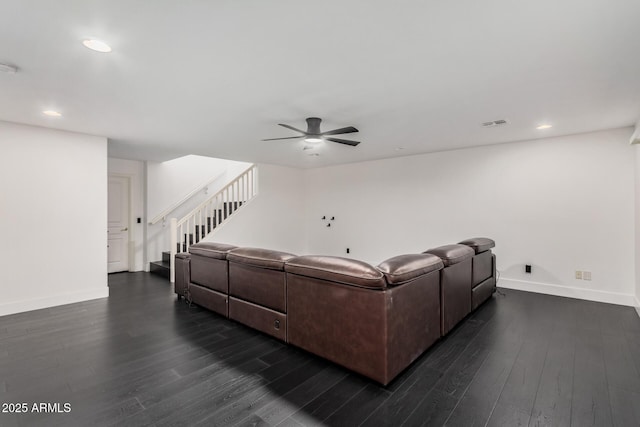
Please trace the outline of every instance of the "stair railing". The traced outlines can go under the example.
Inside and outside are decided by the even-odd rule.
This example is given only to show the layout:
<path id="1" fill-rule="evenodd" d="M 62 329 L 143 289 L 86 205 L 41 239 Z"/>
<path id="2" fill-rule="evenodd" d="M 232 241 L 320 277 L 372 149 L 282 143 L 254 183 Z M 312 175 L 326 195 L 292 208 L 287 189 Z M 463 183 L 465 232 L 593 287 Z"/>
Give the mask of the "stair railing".
<path id="1" fill-rule="evenodd" d="M 170 266 L 170 282 L 175 282 L 175 254 L 189 251 L 190 245 L 198 242 L 220 228 L 229 218 L 232 214 L 245 206 L 258 194 L 257 175 L 257 166 L 252 165 L 240 174 L 232 181 L 216 193 L 195 208 L 181 219 L 174 218 L 170 219 L 170 243 L 171 247 Z"/>
<path id="2" fill-rule="evenodd" d="M 197 187 L 192 191 L 185 196 L 180 200 L 164 210 L 151 220 L 149 221 L 149 225 L 154 225 L 161 220 L 163 221 L 163 226 L 165 225 L 166 217 L 172 212 L 180 207 L 188 201 L 197 194 L 203 191 L 207 193 L 209 186 L 222 177 L 225 173 L 220 173 Z"/>

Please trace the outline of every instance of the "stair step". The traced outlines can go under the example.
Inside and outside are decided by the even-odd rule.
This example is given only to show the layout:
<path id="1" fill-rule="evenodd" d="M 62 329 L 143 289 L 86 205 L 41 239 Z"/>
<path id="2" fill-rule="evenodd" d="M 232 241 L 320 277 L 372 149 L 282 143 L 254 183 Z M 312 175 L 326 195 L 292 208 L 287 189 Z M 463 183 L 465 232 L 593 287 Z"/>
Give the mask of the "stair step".
<path id="1" fill-rule="evenodd" d="M 170 263 L 168 262 L 160 261 L 150 262 L 150 273 L 158 275 L 166 278 L 169 279 L 170 275 Z"/>
<path id="2" fill-rule="evenodd" d="M 170 251 L 165 251 L 163 252 L 162 253 L 162 262 L 170 263 L 170 259 L 171 255 Z"/>

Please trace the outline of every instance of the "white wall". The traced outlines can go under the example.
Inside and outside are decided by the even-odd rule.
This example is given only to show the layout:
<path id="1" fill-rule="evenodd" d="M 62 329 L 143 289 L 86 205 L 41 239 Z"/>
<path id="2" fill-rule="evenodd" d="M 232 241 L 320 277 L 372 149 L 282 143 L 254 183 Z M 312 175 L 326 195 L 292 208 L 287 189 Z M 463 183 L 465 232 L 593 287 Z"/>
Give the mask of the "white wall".
<path id="1" fill-rule="evenodd" d="M 638 120 L 638 121 L 634 127 L 634 131 L 631 137 L 630 138 L 630 142 L 634 144 L 636 144 L 640 143 L 640 120 Z"/>
<path id="2" fill-rule="evenodd" d="M 129 242 L 130 253 L 129 254 L 129 271 L 142 271 L 145 269 L 144 262 L 144 225 L 146 222 L 144 203 L 145 194 L 144 187 L 144 163 L 140 161 L 112 158 L 108 158 L 108 175 L 124 176 L 129 178 L 131 187 L 130 195 Z M 141 218 L 141 223 L 137 223 L 137 218 Z"/>
<path id="3" fill-rule="evenodd" d="M 402 253 L 413 253 L 476 236 L 495 238 L 501 286 L 609 302 L 633 305 L 635 291 L 634 250 L 634 153 L 628 142 L 631 128 L 601 132 L 345 165 L 307 171 L 305 220 L 308 237 L 307 252 L 346 256 L 345 249 L 350 247 L 352 257 L 375 263 Z M 575 280 L 575 269 L 592 272 L 592 281 Z M 325 215 L 337 217 L 330 228 L 320 218 Z M 533 274 L 524 273 L 524 264 L 533 264 Z"/>
<path id="4" fill-rule="evenodd" d="M 635 152 L 635 280 L 636 278 L 635 287 L 635 298 L 636 296 L 635 304 L 640 316 L 640 145 L 634 145 L 633 148 Z M 636 126 L 636 132 L 640 132 L 640 124 Z"/>
<path id="5" fill-rule="evenodd" d="M 107 140 L 103 138 L 8 123 L 0 121 L 0 235 L 3 243 L 0 247 L 0 269 L 2 276 L 0 283 L 0 315 L 13 313 L 108 296 L 107 269 Z"/>
<path id="6" fill-rule="evenodd" d="M 208 191 L 199 192 L 180 208 L 171 213 L 169 217 L 181 218 L 188 213 L 200 203 L 212 195 L 251 165 L 250 163 L 233 161 L 193 155 L 189 155 L 161 163 L 147 162 L 147 223 L 155 217 L 212 179 L 218 177 L 215 182 L 208 187 Z M 169 220 L 164 224 L 160 222 L 154 225 L 147 225 L 147 251 L 150 262 L 160 260 L 162 251 L 169 251 Z"/>
<path id="7" fill-rule="evenodd" d="M 230 220 L 205 240 L 209 240 L 241 246 L 260 247 L 289 252 L 296 254 L 303 254 L 305 249 L 304 208 L 305 201 L 304 182 L 304 171 L 297 169 L 285 167 L 261 164 L 258 168 L 259 195 L 244 208 L 236 212 Z"/>

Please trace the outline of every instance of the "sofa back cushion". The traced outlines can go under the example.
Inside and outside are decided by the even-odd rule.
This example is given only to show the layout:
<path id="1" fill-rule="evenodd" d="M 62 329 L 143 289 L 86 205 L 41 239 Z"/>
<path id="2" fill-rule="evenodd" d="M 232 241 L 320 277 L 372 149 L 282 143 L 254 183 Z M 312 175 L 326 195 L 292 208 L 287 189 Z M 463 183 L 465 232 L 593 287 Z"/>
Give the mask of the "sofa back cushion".
<path id="1" fill-rule="evenodd" d="M 241 263 L 263 268 L 283 271 L 285 262 L 297 256 L 293 254 L 266 249 L 246 247 L 241 247 L 230 251 L 227 256 L 228 261 L 233 262 Z"/>
<path id="2" fill-rule="evenodd" d="M 212 242 L 200 242 L 189 246 L 189 252 L 194 255 L 205 256 L 203 257 L 218 259 L 226 259 L 228 252 L 233 249 L 237 248 L 237 246 L 222 243 Z"/>
<path id="3" fill-rule="evenodd" d="M 445 267 L 459 263 L 468 259 L 472 258 L 475 252 L 472 248 L 466 245 L 456 244 L 451 244 L 428 250 L 422 253 L 432 254 L 438 256 L 443 262 Z"/>
<path id="4" fill-rule="evenodd" d="M 377 268 L 383 273 L 389 285 L 398 285 L 412 280 L 416 278 L 434 271 L 442 269 L 444 265 L 442 261 L 438 256 L 431 254 L 407 254 L 397 256 L 390 258 L 379 264 Z"/>
<path id="5" fill-rule="evenodd" d="M 376 268 L 365 262 L 341 257 L 309 255 L 289 259 L 285 265 L 285 271 L 288 273 L 345 284 L 367 288 L 380 289 L 386 289 L 386 281 L 382 272 Z"/>

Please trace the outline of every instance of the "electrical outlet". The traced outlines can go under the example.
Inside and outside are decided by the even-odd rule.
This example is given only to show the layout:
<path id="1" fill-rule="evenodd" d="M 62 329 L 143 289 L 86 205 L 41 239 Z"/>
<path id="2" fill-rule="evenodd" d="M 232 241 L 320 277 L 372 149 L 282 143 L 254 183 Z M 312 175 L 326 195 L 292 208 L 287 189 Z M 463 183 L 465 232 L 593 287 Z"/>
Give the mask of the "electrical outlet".
<path id="1" fill-rule="evenodd" d="M 575 278 L 581 280 L 583 279 L 583 276 L 582 271 L 575 271 Z"/>
<path id="2" fill-rule="evenodd" d="M 591 272 L 589 271 L 583 271 L 583 280 L 591 281 L 592 280 L 591 276 Z"/>

